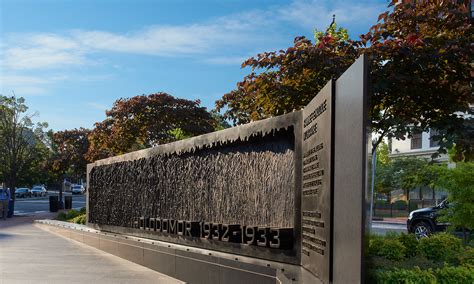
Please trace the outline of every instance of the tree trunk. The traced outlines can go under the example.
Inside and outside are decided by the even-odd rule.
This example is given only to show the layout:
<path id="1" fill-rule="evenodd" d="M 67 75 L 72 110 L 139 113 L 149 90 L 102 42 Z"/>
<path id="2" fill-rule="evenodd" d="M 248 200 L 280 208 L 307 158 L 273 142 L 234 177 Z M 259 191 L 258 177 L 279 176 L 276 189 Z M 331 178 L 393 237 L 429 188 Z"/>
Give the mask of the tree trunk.
<path id="1" fill-rule="evenodd" d="M 16 183 L 16 179 L 15 177 L 11 175 L 7 180 L 6 182 L 7 186 L 8 189 L 9 187 L 11 199 L 14 201 L 10 204 L 12 208 L 9 207 L 9 211 L 11 210 L 13 213 L 14 211 L 16 197 L 15 194 Z"/>

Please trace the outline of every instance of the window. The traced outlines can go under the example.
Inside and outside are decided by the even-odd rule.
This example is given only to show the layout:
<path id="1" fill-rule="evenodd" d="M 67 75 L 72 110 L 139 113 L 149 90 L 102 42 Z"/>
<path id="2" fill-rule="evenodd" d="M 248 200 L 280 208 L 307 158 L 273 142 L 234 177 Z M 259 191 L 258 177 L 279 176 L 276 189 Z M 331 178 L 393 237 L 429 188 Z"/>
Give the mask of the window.
<path id="1" fill-rule="evenodd" d="M 420 132 L 416 133 L 414 133 L 412 134 L 411 143 L 411 149 L 421 149 L 422 147 L 422 133 Z"/>
<path id="2" fill-rule="evenodd" d="M 438 147 L 439 145 L 439 140 L 436 140 L 432 137 L 437 136 L 441 133 L 438 130 L 432 129 L 430 131 L 430 147 Z M 439 137 L 436 137 L 436 139 L 439 139 Z"/>

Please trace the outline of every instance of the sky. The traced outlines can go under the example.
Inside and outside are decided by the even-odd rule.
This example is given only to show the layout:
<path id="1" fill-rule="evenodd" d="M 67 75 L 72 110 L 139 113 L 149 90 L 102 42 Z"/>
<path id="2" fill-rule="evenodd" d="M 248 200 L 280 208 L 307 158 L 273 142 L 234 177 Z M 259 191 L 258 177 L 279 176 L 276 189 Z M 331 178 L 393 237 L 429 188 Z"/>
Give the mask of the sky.
<path id="1" fill-rule="evenodd" d="M 387 0 L 297 0 L 293 1 L 241 0 L 184 1 L 120 0 L 0 0 L 0 95 L 24 97 L 31 113 L 37 113 L 35 120 L 48 123 L 50 128 L 56 131 L 81 127 L 92 128 L 95 122 L 105 119 L 105 110 L 111 108 L 116 99 L 160 92 L 165 92 L 176 97 L 200 101 L 209 111 L 215 107 L 215 101 L 234 88 L 251 70 L 241 68 L 241 63 L 248 58 L 264 52 L 285 49 L 291 46 L 295 37 L 303 35 L 312 39 L 314 29 L 323 30 L 330 24 L 334 13 L 338 25 L 348 29 L 352 39 L 367 31 L 377 20 L 378 15 L 386 10 Z"/>

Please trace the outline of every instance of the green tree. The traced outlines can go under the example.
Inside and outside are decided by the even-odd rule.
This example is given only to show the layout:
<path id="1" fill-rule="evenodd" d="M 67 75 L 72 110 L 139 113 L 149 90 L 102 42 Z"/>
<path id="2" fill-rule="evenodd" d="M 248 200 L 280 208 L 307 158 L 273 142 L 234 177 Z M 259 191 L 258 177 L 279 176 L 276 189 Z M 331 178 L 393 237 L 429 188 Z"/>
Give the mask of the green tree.
<path id="1" fill-rule="evenodd" d="M 440 187 L 447 191 L 448 195 L 449 207 L 445 210 L 443 218 L 447 221 L 452 224 L 454 228 L 462 228 L 464 233 L 464 242 L 467 243 L 469 233 L 465 229 L 472 231 L 474 228 L 474 162 L 461 162 L 456 164 L 456 168 L 438 167 L 437 169 L 440 174 L 440 176 L 436 183 Z"/>
<path id="2" fill-rule="evenodd" d="M 33 182 L 31 175 L 35 168 L 44 157 L 42 156 L 47 150 L 42 143 L 41 139 L 44 135 L 43 129 L 48 125 L 45 123 L 40 123 L 34 124 L 32 118 L 37 114 L 31 114 L 27 113 L 28 108 L 23 98 L 0 96 L 0 155 L 1 175 L 12 194 L 13 200 L 15 188 L 20 182 Z"/>
<path id="3" fill-rule="evenodd" d="M 439 175 L 436 169 L 437 166 L 431 165 L 430 162 L 424 159 L 413 157 L 399 157 L 401 158 L 391 159 L 387 163 L 379 162 L 375 182 L 375 190 L 380 193 L 386 193 L 390 199 L 390 191 L 398 189 L 403 189 L 408 196 L 408 190 L 419 187 L 429 187 L 434 188 L 437 186 L 436 181 Z"/>
<path id="4" fill-rule="evenodd" d="M 389 164 L 390 163 L 390 159 L 389 155 L 390 153 L 388 144 L 383 141 L 378 145 L 376 152 L 377 150 L 377 166 L 384 166 Z"/>

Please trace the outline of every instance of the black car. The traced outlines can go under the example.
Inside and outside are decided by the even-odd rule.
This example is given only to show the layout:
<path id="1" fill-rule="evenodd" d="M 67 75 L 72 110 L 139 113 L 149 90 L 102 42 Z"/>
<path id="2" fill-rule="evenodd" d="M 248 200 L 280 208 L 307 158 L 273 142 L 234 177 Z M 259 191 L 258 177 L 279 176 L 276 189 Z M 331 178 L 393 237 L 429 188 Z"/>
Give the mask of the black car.
<path id="1" fill-rule="evenodd" d="M 437 219 L 439 212 L 442 209 L 447 208 L 448 204 L 446 200 L 444 200 L 438 205 L 434 207 L 424 208 L 412 211 L 409 215 L 407 221 L 407 229 L 409 233 L 414 233 L 417 239 L 429 236 L 433 232 L 445 231 L 449 224 L 450 223 L 446 223 L 440 222 Z"/>

